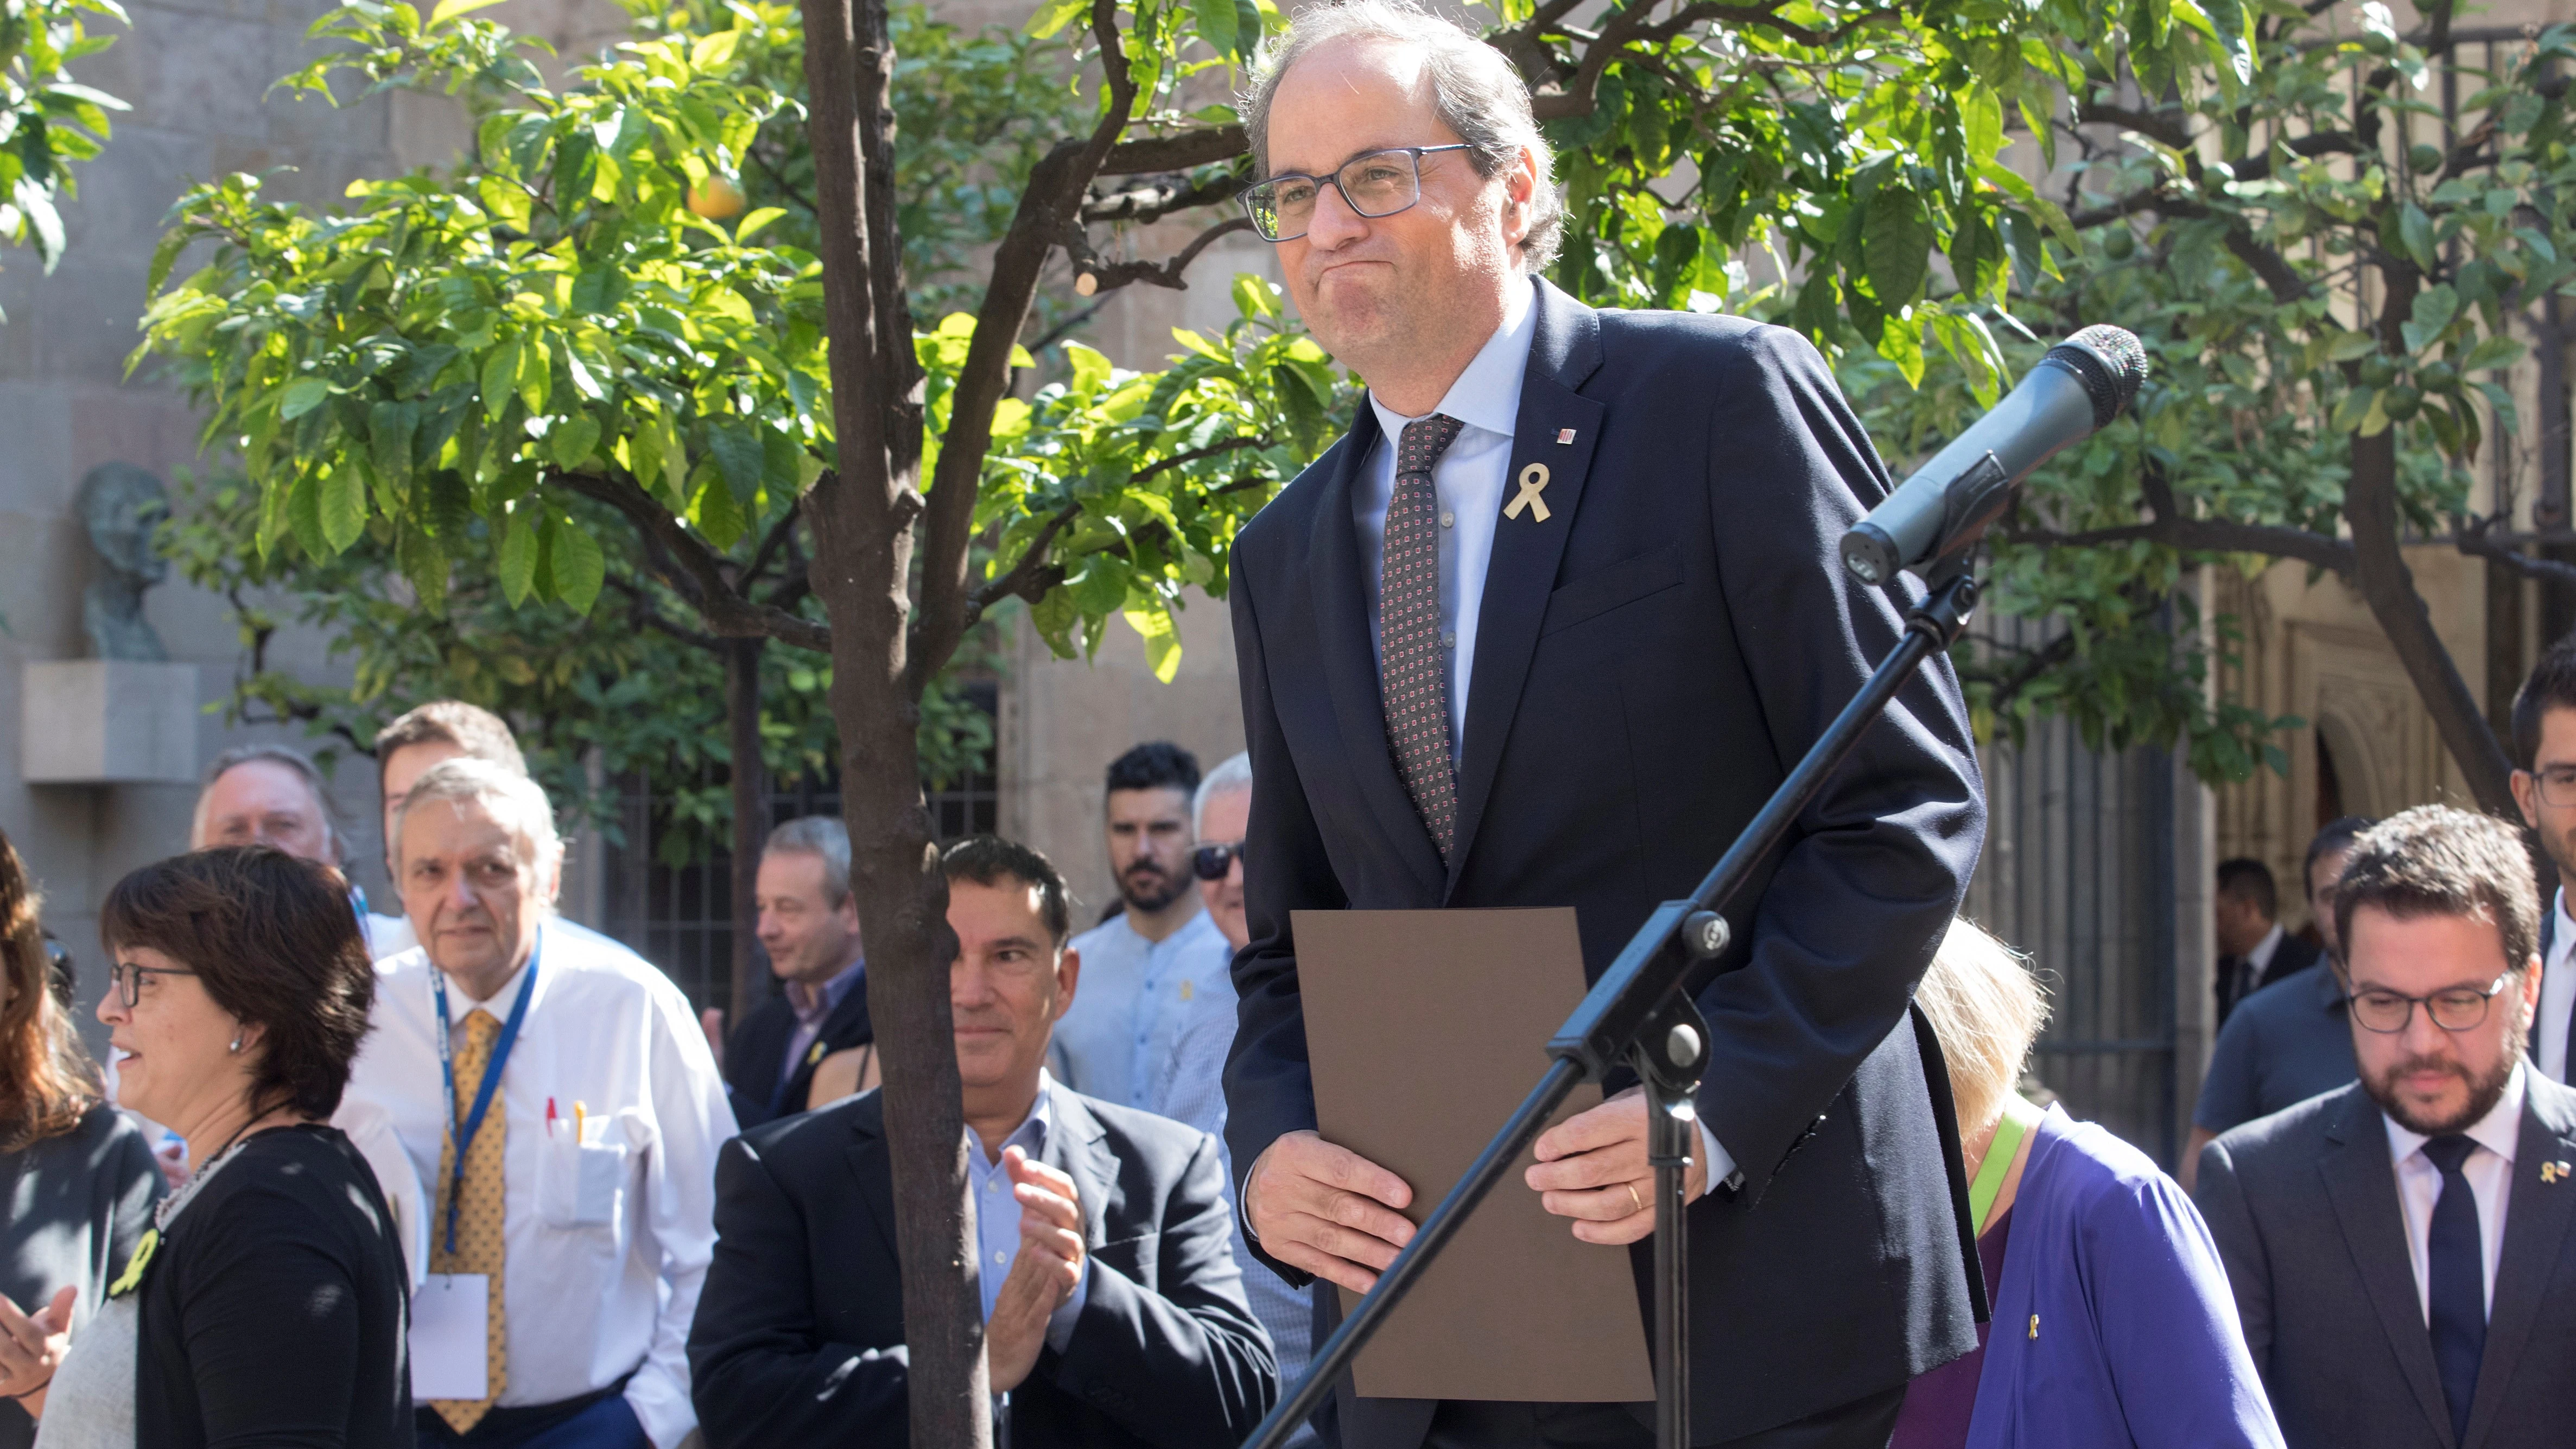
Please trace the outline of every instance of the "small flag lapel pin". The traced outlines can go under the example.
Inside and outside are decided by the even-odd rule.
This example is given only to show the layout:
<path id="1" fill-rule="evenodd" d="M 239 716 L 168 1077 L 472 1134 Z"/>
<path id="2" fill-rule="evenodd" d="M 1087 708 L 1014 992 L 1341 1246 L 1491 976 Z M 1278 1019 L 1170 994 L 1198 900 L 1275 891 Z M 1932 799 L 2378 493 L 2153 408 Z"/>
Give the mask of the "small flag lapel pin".
<path id="1" fill-rule="evenodd" d="M 1570 426 L 1559 430 L 1556 436 L 1556 442 L 1560 445 L 1570 445 L 1574 443 L 1578 431 Z"/>

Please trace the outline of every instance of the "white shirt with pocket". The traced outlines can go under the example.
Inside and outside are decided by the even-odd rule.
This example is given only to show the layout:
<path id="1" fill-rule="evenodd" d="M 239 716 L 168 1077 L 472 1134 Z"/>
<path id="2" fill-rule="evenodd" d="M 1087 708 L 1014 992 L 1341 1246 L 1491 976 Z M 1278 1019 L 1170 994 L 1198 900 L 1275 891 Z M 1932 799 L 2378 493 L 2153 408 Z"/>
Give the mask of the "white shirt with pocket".
<path id="1" fill-rule="evenodd" d="M 715 1062 L 685 997 L 668 978 L 619 943 L 570 923 L 551 918 L 541 926 L 535 990 L 482 1131 L 505 1119 L 503 1292 L 509 1371 L 500 1406 L 539 1406 L 591 1393 L 633 1372 L 624 1395 L 656 1446 L 673 1449 L 695 1428 L 684 1345 L 713 1247 L 714 1168 L 717 1151 L 737 1130 Z M 345 1112 L 377 1110 L 389 1121 L 419 1177 L 428 1237 L 442 1234 L 440 1163 L 447 1127 L 430 964 L 417 948 L 379 962 L 373 1025 L 353 1069 Z M 447 995 L 455 1048 L 463 1047 L 462 1021 L 477 1008 L 505 1023 L 526 975 L 523 968 L 481 1003 L 450 977 Z M 469 1108 L 479 1081 L 458 1080 L 459 1110 Z"/>

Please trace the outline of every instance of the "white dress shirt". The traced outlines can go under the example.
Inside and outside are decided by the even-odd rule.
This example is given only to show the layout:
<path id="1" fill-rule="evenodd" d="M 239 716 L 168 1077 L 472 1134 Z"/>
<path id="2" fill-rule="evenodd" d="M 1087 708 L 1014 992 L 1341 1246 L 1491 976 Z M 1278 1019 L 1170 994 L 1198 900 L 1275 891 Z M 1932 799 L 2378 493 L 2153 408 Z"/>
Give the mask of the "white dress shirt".
<path id="1" fill-rule="evenodd" d="M 2460 1168 L 2478 1204 L 2486 1307 L 2491 1312 L 2525 1092 L 2524 1068 L 2517 1064 L 2497 1105 L 2464 1133 L 2477 1144 Z M 2442 1188 L 2441 1172 L 2421 1150 L 2429 1139 L 2402 1126 L 2383 1112 L 2403 1212 L 2413 1276 L 2421 1307 L 2429 1327 L 2429 1236 L 2431 1217 Z"/>
<path id="2" fill-rule="evenodd" d="M 1503 321 L 1431 411 L 1466 424 L 1435 466 L 1432 480 L 1440 508 L 1439 607 L 1444 641 L 1448 649 L 1452 763 L 1462 757 L 1474 652 L 1493 543 L 1504 503 L 1519 408 L 1536 322 L 1536 281 L 1508 289 Z M 1395 451 L 1405 423 L 1418 420 L 1394 413 L 1372 392 L 1368 396 L 1383 435 L 1354 480 L 1352 501 L 1371 644 L 1376 651 L 1385 520 L 1394 487 Z M 1712 1189 L 1735 1174 L 1735 1162 L 1702 1123 L 1698 1128 Z"/>
<path id="3" fill-rule="evenodd" d="M 2247 968 L 2245 979 L 2249 992 L 2257 982 L 2262 981 L 2271 961 L 2286 938 L 2284 927 L 2276 923 L 2258 943 L 2243 958 Z"/>
<path id="4" fill-rule="evenodd" d="M 2568 1079 L 2570 1004 L 2576 1004 L 2576 972 L 2569 969 L 2572 951 L 2576 951 L 2576 924 L 2569 916 L 2563 886 L 2557 893 L 2553 907 L 2555 921 L 2553 938 L 2545 965 L 2538 1008 L 2536 1063 L 2543 1074 L 2564 1084 Z"/>
<path id="5" fill-rule="evenodd" d="M 1014 1184 L 999 1151 L 988 1155 L 970 1127 L 968 1148 L 969 1186 L 975 1203 L 979 1249 L 978 1277 L 983 1317 L 988 1324 L 1021 1244 L 1022 1207 L 1016 1202 Z M 1031 1160 L 1042 1160 L 1053 1124 L 1051 1097 L 1056 1085 L 1042 1069 L 1038 1091 L 1029 1114 L 1003 1142 L 1003 1151 L 1017 1145 Z M 1092 1259 L 1086 1252 L 1082 1274 L 1071 1296 L 1051 1313 L 1046 1334 L 1047 1345 L 1062 1353 L 1086 1300 Z"/>
<path id="6" fill-rule="evenodd" d="M 535 988 L 491 1109 L 508 1123 L 503 1169 L 507 1386 L 495 1402 L 505 1407 L 549 1404 L 605 1388 L 632 1371 L 624 1396 L 658 1449 L 674 1449 L 696 1428 L 684 1346 L 713 1248 L 714 1169 L 718 1148 L 737 1131 L 713 1057 L 685 997 L 670 980 L 616 941 L 551 917 L 541 925 Z M 435 1030 L 457 1028 L 477 1008 L 505 1022 L 526 972 L 516 972 L 484 1003 L 448 979 L 449 1021 L 438 1023 L 427 953 L 417 948 L 379 963 L 372 1029 L 353 1068 L 343 1112 L 372 1108 L 389 1120 L 433 1204 L 447 1116 Z M 616 1151 L 621 1159 L 614 1173 L 597 1173 L 590 1155 L 558 1150 L 573 1130 L 576 1101 L 585 1108 L 590 1128 L 580 1140 Z M 477 1084 L 459 1081 L 459 1095 L 469 1101 Z"/>

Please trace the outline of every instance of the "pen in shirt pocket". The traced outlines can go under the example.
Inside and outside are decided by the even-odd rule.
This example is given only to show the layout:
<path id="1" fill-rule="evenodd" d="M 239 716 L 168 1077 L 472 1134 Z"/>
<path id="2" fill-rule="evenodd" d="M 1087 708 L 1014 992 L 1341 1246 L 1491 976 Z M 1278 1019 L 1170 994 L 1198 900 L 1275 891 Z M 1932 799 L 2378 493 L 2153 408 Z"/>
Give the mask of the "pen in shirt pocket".
<path id="1" fill-rule="evenodd" d="M 545 1134 L 550 1140 L 555 1134 L 558 1114 L 555 1099 L 551 1096 L 547 1099 L 544 1128 Z"/>

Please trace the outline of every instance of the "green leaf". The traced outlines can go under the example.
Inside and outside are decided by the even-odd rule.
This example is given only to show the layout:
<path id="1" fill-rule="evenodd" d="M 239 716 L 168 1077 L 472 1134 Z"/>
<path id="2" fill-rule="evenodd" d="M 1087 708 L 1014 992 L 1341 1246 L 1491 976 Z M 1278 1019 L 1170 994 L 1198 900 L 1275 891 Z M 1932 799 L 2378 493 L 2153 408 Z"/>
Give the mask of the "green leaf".
<path id="1" fill-rule="evenodd" d="M 449 21 L 499 3 L 502 0 L 441 0 L 429 17 L 428 26 L 433 29 Z"/>
<path id="2" fill-rule="evenodd" d="M 1990 87 L 1980 83 L 1969 87 L 1962 106 L 1961 118 L 1967 157 L 1970 165 L 1981 165 L 1994 159 L 2003 147 L 2003 118 L 2001 97 Z"/>
<path id="3" fill-rule="evenodd" d="M 524 604 L 532 591 L 539 554 L 539 532 L 530 524 L 527 509 L 512 512 L 502 534 L 498 562 L 498 574 L 507 601 L 514 608 Z"/>
<path id="4" fill-rule="evenodd" d="M 283 420 L 291 421 L 300 418 L 322 404 L 329 397 L 329 386 L 322 378 L 308 376 L 296 379 L 282 391 L 278 416 Z"/>
<path id="5" fill-rule="evenodd" d="M 1053 0 L 1047 4 L 1041 5 L 1031 16 L 1024 29 L 1025 34 L 1036 39 L 1046 39 L 1053 36 L 1076 17 L 1084 14 L 1091 8 L 1087 0 Z"/>
<path id="6" fill-rule="evenodd" d="M 588 614 L 601 591 L 605 574 L 605 560 L 601 545 L 590 533 L 568 520 L 554 535 L 550 561 L 553 587 L 557 596 L 577 614 Z"/>
<path id="7" fill-rule="evenodd" d="M 2431 220 L 2419 205 L 2409 199 L 2402 207 L 2399 224 L 2400 239 L 2405 249 L 2419 265 L 2430 271 L 2436 264 L 2436 244 Z"/>
<path id="8" fill-rule="evenodd" d="M 748 424 L 739 420 L 728 420 L 710 426 L 706 431 L 709 448 L 736 501 L 748 509 L 760 486 L 765 468 L 761 442 Z"/>
<path id="9" fill-rule="evenodd" d="M 1862 246 L 1866 274 L 1880 307 L 1891 311 L 1916 299 L 1928 275 L 1933 235 L 1931 220 L 1922 203 L 1909 188 L 1884 185 L 1869 199 Z"/>
<path id="10" fill-rule="evenodd" d="M 597 444 L 601 431 L 599 423 L 586 412 L 573 414 L 557 421 L 547 434 L 545 445 L 548 455 L 558 466 L 568 469 L 577 468 L 589 460 Z"/>
<path id="11" fill-rule="evenodd" d="M 698 484 L 690 520 L 718 551 L 728 550 L 747 533 L 748 524 L 731 488 L 725 482 L 718 468 L 702 468 L 698 471 L 705 476 Z"/>
<path id="12" fill-rule="evenodd" d="M 331 555 L 319 518 L 319 480 L 308 468 L 296 476 L 286 498 L 285 523 L 308 558 L 318 561 Z"/>
<path id="13" fill-rule="evenodd" d="M 368 514 L 368 503 L 365 480 L 355 462 L 348 462 L 321 476 L 318 487 L 318 524 L 322 542 L 333 557 L 343 552 L 363 534 Z"/>
<path id="14" fill-rule="evenodd" d="M 1200 37 L 1221 56 L 1230 57 L 1238 53 L 1237 28 L 1238 21 L 1234 0 L 1193 0 L 1193 11 Z"/>
<path id="15" fill-rule="evenodd" d="M 2526 351 L 2526 345 L 2511 336 L 2499 333 L 2482 338 L 2460 363 L 2462 372 L 2509 367 L 2519 360 Z"/>
<path id="16" fill-rule="evenodd" d="M 369 457 L 376 470 L 398 494 L 407 484 L 412 470 L 414 433 L 417 427 L 419 408 L 417 404 L 378 401 L 368 409 Z"/>
<path id="17" fill-rule="evenodd" d="M 1175 678 L 1182 658 L 1182 647 L 1168 609 L 1159 603 L 1150 608 L 1131 608 L 1123 611 L 1122 617 L 1143 639 L 1150 668 L 1160 683 L 1171 684 Z"/>
<path id="18" fill-rule="evenodd" d="M 447 595 L 448 561 L 438 542 L 418 527 L 403 527 L 400 532 L 397 548 L 398 563 L 404 577 L 412 586 L 424 611 L 434 615 L 444 614 Z"/>
<path id="19" fill-rule="evenodd" d="M 734 240 L 738 245 L 747 244 L 763 229 L 787 214 L 783 207 L 764 207 L 752 211 L 744 216 L 736 228 Z"/>
<path id="20" fill-rule="evenodd" d="M 519 374 L 519 360 L 522 347 L 521 339 L 515 336 L 490 351 L 485 357 L 480 373 L 481 398 L 487 419 L 497 419 L 506 408 L 515 391 Z"/>

